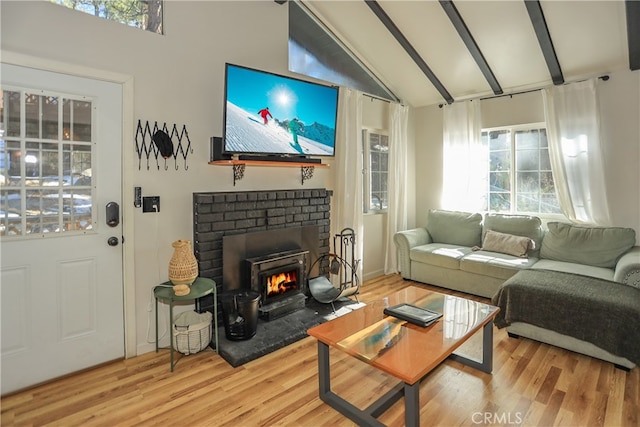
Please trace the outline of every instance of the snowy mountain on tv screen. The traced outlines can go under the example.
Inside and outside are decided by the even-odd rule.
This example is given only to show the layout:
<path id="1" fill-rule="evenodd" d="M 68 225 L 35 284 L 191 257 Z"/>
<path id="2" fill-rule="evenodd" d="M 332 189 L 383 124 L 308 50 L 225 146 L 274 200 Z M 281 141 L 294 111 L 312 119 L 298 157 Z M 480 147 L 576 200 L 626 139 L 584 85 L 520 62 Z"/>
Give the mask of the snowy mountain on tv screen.
<path id="1" fill-rule="evenodd" d="M 294 144 L 294 137 L 289 130 L 288 120 L 270 119 L 266 126 L 261 117 L 255 113 L 251 113 L 227 101 L 226 120 L 225 149 L 232 152 L 265 153 L 301 155 L 333 155 L 333 146 L 334 130 L 324 125 L 316 123 L 302 126 L 298 134 L 298 144 Z"/>

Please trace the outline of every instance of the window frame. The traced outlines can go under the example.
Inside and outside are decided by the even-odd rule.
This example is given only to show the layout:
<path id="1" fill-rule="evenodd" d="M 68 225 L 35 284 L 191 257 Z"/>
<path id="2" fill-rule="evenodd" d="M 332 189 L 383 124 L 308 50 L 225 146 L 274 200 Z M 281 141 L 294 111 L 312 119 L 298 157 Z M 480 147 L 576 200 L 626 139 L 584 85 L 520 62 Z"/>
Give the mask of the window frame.
<path id="1" fill-rule="evenodd" d="M 516 215 L 534 215 L 542 218 L 551 219 L 563 219 L 566 217 L 560 212 L 546 212 L 518 210 L 518 196 L 524 192 L 518 192 L 518 172 L 516 140 L 516 133 L 524 131 L 545 130 L 547 133 L 547 124 L 544 122 L 535 122 L 531 123 L 483 128 L 481 128 L 481 135 L 496 131 L 507 131 L 509 134 L 509 160 L 510 164 L 509 171 L 509 184 L 510 188 L 509 193 L 509 210 L 495 210 L 491 208 L 491 152 L 489 144 L 489 139 L 486 140 L 487 146 L 487 177 L 486 208 L 487 212 L 492 212 Z M 550 165 L 549 170 L 543 169 L 538 165 L 537 173 L 548 172 L 553 173 Z"/>
<path id="2" fill-rule="evenodd" d="M 385 153 L 387 157 L 386 165 L 387 165 L 386 171 L 376 171 L 376 173 L 386 173 L 386 182 L 387 206 L 383 205 L 384 200 L 380 200 L 380 209 L 371 209 L 373 196 L 371 189 L 371 178 L 373 172 L 371 168 L 371 150 L 369 137 L 373 134 L 383 136 L 387 138 L 387 148 L 389 145 L 389 132 L 385 129 L 381 129 L 370 127 L 362 127 L 362 144 L 363 166 L 363 214 L 383 214 L 388 212 L 388 182 L 389 170 L 388 151 Z"/>

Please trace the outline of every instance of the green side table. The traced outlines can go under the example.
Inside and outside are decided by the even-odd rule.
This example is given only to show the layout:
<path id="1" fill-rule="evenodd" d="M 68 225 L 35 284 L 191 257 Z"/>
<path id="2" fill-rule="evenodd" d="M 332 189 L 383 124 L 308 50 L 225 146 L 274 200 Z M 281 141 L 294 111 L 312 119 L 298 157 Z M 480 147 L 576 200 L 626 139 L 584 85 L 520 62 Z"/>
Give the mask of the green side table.
<path id="1" fill-rule="evenodd" d="M 156 330 L 155 334 L 156 342 L 156 353 L 159 349 L 158 341 L 158 302 L 160 299 L 169 301 L 169 321 L 170 341 L 170 354 L 171 372 L 173 372 L 175 364 L 177 364 L 177 359 L 174 364 L 173 326 L 173 306 L 175 301 L 185 301 L 194 300 L 208 295 L 213 294 L 213 319 L 214 321 L 213 330 L 215 345 L 215 351 L 219 353 L 218 330 L 217 299 L 216 283 L 211 279 L 198 277 L 190 287 L 190 293 L 182 296 L 176 296 L 173 290 L 173 284 L 169 281 L 161 284 L 154 287 L 155 305 L 155 324 Z"/>

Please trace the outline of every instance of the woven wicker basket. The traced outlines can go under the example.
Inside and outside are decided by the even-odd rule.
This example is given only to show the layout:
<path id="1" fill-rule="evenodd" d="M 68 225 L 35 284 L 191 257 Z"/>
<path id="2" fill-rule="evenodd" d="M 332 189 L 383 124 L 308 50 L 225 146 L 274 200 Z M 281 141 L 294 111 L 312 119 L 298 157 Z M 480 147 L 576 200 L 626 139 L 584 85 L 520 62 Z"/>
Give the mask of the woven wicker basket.
<path id="1" fill-rule="evenodd" d="M 173 333 L 174 347 L 177 351 L 186 355 L 193 354 L 201 351 L 211 344 L 212 332 L 212 312 L 197 313 L 192 311 L 182 313 L 176 317 L 173 326 Z"/>
<path id="2" fill-rule="evenodd" d="M 198 267 L 197 260 L 194 255 L 191 246 L 191 241 L 187 240 L 178 240 L 173 242 L 174 253 L 169 263 L 168 278 L 175 285 L 190 285 L 194 282 L 198 275 Z"/>

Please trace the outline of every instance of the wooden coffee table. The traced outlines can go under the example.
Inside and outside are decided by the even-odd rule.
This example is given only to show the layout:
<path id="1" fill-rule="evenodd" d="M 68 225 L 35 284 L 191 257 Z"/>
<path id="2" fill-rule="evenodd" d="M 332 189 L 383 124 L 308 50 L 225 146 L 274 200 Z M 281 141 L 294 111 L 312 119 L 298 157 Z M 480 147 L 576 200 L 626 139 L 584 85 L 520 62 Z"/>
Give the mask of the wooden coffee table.
<path id="1" fill-rule="evenodd" d="M 405 401 L 405 426 L 416 426 L 420 425 L 419 388 L 420 381 L 431 371 L 447 358 L 452 359 L 488 373 L 492 371 L 493 345 L 493 320 L 499 311 L 497 307 L 464 298 L 432 292 L 420 287 L 411 286 L 335 319 L 307 330 L 309 335 L 318 339 L 319 396 L 322 400 L 358 424 L 371 426 L 382 425 L 377 418 L 404 395 Z M 330 374 L 329 346 L 336 348 L 373 366 L 401 380 L 399 384 L 362 411 L 330 390 Z M 443 317 L 433 324 L 424 328 L 383 314 L 383 308 L 401 303 L 408 303 L 442 313 Z M 453 352 L 480 329 L 483 329 L 482 360 L 476 360 Z"/>

